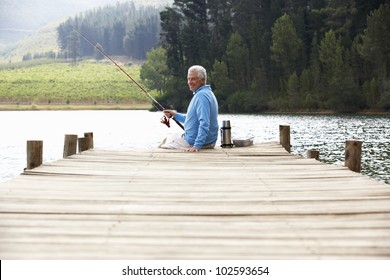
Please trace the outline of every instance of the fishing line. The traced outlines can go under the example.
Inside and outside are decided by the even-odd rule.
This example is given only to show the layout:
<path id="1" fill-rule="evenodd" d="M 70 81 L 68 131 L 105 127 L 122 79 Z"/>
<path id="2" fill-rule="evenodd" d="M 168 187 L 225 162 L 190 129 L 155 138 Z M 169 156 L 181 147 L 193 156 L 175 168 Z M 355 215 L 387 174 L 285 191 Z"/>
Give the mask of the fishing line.
<path id="1" fill-rule="evenodd" d="M 135 80 L 115 61 L 109 56 L 100 48 L 92 43 L 89 39 L 80 32 L 74 28 L 72 29 L 88 42 L 91 46 L 95 48 L 103 55 L 111 61 L 114 65 L 120 69 L 122 73 L 123 73 L 135 84 L 141 89 L 152 102 L 151 102 L 154 107 L 159 111 L 164 111 L 165 109 L 152 95 L 148 93 L 144 87 L 143 87 Z M 161 120 L 161 122 L 170 127 L 169 120 L 165 115 Z M 182 124 L 173 118 L 173 119 L 184 131 L 184 128 Z"/>

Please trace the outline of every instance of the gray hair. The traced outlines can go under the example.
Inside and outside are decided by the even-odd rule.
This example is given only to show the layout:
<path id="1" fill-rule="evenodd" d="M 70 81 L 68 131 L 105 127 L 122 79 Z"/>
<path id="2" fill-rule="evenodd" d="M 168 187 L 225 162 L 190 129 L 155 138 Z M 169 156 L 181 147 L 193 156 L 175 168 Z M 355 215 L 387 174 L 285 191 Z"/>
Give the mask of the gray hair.
<path id="1" fill-rule="evenodd" d="M 205 84 L 207 81 L 207 73 L 205 68 L 199 65 L 193 65 L 188 69 L 188 73 L 192 72 L 196 72 L 199 79 L 204 80 Z"/>

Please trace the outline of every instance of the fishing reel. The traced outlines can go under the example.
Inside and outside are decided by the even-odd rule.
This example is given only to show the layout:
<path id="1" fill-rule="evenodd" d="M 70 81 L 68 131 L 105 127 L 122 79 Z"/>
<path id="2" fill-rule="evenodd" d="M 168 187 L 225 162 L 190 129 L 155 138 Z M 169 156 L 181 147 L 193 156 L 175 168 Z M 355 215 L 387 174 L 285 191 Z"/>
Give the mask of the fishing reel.
<path id="1" fill-rule="evenodd" d="M 165 124 L 167 127 L 170 127 L 170 122 L 169 118 L 168 118 L 165 116 L 164 115 L 161 119 L 161 123 Z"/>
<path id="2" fill-rule="evenodd" d="M 173 121 L 177 123 L 176 124 L 182 129 L 185 130 L 184 126 L 171 115 L 172 116 L 168 117 L 165 115 L 161 118 L 161 123 L 165 124 L 168 127 L 170 127 L 170 119 L 172 118 Z"/>

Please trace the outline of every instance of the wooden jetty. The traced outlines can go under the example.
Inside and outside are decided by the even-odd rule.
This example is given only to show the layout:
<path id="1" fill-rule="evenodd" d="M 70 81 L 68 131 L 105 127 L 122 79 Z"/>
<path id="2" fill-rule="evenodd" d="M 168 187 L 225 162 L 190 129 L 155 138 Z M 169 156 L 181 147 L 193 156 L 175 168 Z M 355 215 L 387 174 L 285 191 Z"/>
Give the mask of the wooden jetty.
<path id="1" fill-rule="evenodd" d="M 279 143 L 271 142 L 240 148 L 217 148 L 196 153 L 157 149 L 116 151 L 93 149 L 26 171 L 13 180 L 0 184 L 0 259 L 261 259 L 390 259 L 390 185 L 351 171 L 345 167 L 325 164 L 315 160 L 289 154 Z"/>

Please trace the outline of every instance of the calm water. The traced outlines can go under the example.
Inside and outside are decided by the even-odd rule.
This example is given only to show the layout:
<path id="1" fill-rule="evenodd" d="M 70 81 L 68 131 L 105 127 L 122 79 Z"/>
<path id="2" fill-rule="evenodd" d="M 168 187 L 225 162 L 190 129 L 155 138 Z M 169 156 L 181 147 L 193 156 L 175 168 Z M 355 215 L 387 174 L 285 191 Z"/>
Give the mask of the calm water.
<path id="1" fill-rule="evenodd" d="M 0 125 L 1 129 L 0 146 L 0 182 L 8 180 L 18 176 L 26 165 L 26 140 L 44 140 L 44 162 L 49 162 L 62 158 L 64 134 L 77 134 L 81 137 L 84 132 L 93 132 L 95 148 L 121 149 L 155 147 L 168 134 L 182 130 L 173 122 L 170 129 L 159 123 L 162 114 L 158 112 L 138 111 L 24 111 L 22 112 L 0 112 Z M 306 151 L 310 148 L 315 148 L 320 151 L 321 160 L 330 164 L 344 165 L 344 158 L 345 140 L 350 139 L 363 140 L 362 173 L 390 184 L 390 116 L 344 116 L 278 115 L 220 115 L 220 124 L 225 120 L 230 120 L 232 128 L 232 138 L 254 136 L 254 142 L 279 141 L 279 124 L 290 124 L 291 135 L 292 153 L 306 156 Z"/>

